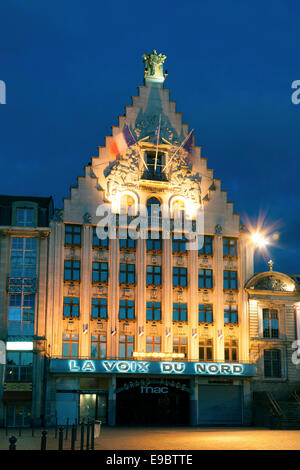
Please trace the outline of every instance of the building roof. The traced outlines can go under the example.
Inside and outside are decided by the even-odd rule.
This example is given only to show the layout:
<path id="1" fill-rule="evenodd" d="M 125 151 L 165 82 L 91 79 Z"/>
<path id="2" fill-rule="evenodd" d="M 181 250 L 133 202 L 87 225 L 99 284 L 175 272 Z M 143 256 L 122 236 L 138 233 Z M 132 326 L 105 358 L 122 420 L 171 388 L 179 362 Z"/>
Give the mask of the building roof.
<path id="1" fill-rule="evenodd" d="M 13 203 L 18 201 L 23 202 L 35 202 L 38 206 L 38 226 L 43 227 L 49 226 L 50 219 L 52 218 L 54 210 L 54 205 L 52 196 L 47 197 L 31 196 L 0 195 L 0 226 L 8 226 L 12 225 L 12 207 Z"/>

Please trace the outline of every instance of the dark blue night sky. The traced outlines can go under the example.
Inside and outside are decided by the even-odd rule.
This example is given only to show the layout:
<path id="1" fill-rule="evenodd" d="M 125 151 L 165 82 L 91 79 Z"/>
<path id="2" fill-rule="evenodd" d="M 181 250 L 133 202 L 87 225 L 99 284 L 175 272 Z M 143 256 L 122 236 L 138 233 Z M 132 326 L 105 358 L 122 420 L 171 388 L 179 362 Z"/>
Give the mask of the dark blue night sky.
<path id="1" fill-rule="evenodd" d="M 292 82 L 300 78 L 299 55 L 300 7 L 297 1 L 159 1 L 143 2 L 139 1 L 53 0 L 0 0 L 0 80 L 5 81 L 7 89 L 7 105 L 0 105 L 0 146 L 1 194 L 53 196 L 56 207 L 62 207 L 62 197 L 69 197 L 69 188 L 76 185 L 77 175 L 83 175 L 83 168 L 98 151 L 98 145 L 104 145 L 106 135 L 111 135 L 111 125 L 118 125 L 118 115 L 124 115 L 124 105 L 131 105 L 131 96 L 137 94 L 137 86 L 143 84 L 143 69 L 142 54 L 154 49 L 167 55 L 165 67 L 169 74 L 164 86 L 170 90 L 171 99 L 177 102 L 177 111 L 183 113 L 183 122 L 195 129 L 196 145 L 202 145 L 202 156 L 208 158 L 208 167 L 214 169 L 214 177 L 222 179 L 222 188 L 228 191 L 228 201 L 234 201 L 235 212 L 240 213 L 244 222 L 249 218 L 254 226 L 260 214 L 265 216 L 265 226 L 279 233 L 279 238 L 268 252 L 256 256 L 256 271 L 268 269 L 266 262 L 270 257 L 275 261 L 274 270 L 290 273 L 300 273 L 299 241 L 300 225 L 299 179 L 300 175 L 300 106 L 292 103 Z"/>

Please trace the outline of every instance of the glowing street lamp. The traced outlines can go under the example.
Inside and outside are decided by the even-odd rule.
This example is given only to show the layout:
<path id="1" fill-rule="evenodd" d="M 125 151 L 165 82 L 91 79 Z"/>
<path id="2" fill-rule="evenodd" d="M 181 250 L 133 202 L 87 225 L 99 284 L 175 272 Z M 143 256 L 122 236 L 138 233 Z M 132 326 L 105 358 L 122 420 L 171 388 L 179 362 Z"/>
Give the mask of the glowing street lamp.
<path id="1" fill-rule="evenodd" d="M 256 232 L 252 234 L 251 238 L 253 243 L 257 246 L 261 248 L 265 247 L 269 243 L 267 239 L 261 234 L 257 232 Z"/>

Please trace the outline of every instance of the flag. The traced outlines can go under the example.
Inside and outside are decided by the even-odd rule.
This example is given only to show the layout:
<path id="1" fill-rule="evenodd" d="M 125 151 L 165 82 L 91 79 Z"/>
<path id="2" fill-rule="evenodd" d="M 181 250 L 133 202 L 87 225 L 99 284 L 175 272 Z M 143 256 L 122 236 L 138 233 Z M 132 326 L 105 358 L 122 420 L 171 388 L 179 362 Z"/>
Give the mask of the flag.
<path id="1" fill-rule="evenodd" d="M 191 153 L 191 150 L 193 142 L 193 137 L 191 132 L 187 139 L 183 145 L 183 148 L 186 152 Z"/>
<path id="2" fill-rule="evenodd" d="M 83 324 L 83 334 L 86 334 L 88 331 L 88 324 Z"/>
<path id="3" fill-rule="evenodd" d="M 169 337 L 171 333 L 171 329 L 170 328 L 166 328 L 166 337 Z"/>
<path id="4" fill-rule="evenodd" d="M 129 127 L 125 124 L 121 132 L 114 137 L 111 142 L 109 146 L 109 150 L 111 154 L 117 156 L 126 151 L 130 146 L 135 144 L 136 143 L 130 131 Z"/>
<path id="5" fill-rule="evenodd" d="M 197 329 L 193 329 L 192 332 L 192 337 L 195 338 L 197 337 Z"/>
<path id="6" fill-rule="evenodd" d="M 221 340 L 223 336 L 222 330 L 218 330 L 218 339 Z"/>
<path id="7" fill-rule="evenodd" d="M 112 328 L 111 333 L 111 335 L 114 336 L 116 336 L 117 332 L 116 328 L 114 331 Z"/>
<path id="8" fill-rule="evenodd" d="M 144 328 L 143 327 L 139 327 L 139 336 L 143 336 L 144 332 Z"/>

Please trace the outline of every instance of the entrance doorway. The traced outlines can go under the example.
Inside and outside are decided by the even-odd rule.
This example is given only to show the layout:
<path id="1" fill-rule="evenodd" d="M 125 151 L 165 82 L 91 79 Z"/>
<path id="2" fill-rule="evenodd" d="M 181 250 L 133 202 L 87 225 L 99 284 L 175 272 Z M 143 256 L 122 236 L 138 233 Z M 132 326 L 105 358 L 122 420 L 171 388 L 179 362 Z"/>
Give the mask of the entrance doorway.
<path id="1" fill-rule="evenodd" d="M 189 425 L 189 395 L 187 386 L 184 387 L 184 383 L 177 382 L 177 388 L 171 381 L 162 383 L 158 382 L 151 382 L 143 383 L 143 381 L 139 382 L 125 381 L 119 381 L 117 388 L 116 409 L 116 418 L 117 424 L 122 425 L 170 426 L 179 425 Z"/>
<path id="2" fill-rule="evenodd" d="M 80 393 L 80 421 L 84 420 L 85 422 L 89 419 L 90 420 L 94 420 L 94 419 L 103 421 L 101 422 L 106 424 L 107 418 L 107 398 L 106 394 L 92 393 Z"/>
<path id="3" fill-rule="evenodd" d="M 10 403 L 6 405 L 5 415 L 6 421 L 6 425 L 9 427 L 26 427 L 30 426 L 31 420 L 31 402 L 24 402 L 22 403 Z"/>

